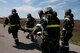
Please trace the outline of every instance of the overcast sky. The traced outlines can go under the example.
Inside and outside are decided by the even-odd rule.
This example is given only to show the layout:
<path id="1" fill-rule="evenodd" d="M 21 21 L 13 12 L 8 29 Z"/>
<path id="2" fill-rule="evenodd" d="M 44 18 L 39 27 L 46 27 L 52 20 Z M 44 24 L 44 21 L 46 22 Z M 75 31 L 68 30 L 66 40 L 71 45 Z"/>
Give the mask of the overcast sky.
<path id="1" fill-rule="evenodd" d="M 59 19 L 63 19 L 65 10 L 70 8 L 70 10 L 71 8 L 73 12 L 72 12 L 74 15 L 74 19 L 80 19 L 80 0 L 0 0 L 0 16 L 9 16 L 11 14 L 11 10 L 14 8 L 16 8 L 18 13 L 21 18 L 26 18 L 26 15 L 29 13 L 31 13 L 33 17 L 38 18 L 38 12 L 40 9 L 44 9 L 49 6 L 53 8 L 54 11 L 57 11 Z"/>

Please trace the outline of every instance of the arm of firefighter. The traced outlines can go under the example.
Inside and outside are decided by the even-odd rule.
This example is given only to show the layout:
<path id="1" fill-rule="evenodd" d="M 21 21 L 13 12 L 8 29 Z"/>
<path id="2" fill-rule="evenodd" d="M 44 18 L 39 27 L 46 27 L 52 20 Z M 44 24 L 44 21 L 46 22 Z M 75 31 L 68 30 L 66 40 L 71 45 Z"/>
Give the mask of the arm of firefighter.
<path id="1" fill-rule="evenodd" d="M 19 21 L 19 26 L 21 29 L 20 20 L 21 20 L 19 16 L 18 15 Z"/>
<path id="2" fill-rule="evenodd" d="M 23 28 L 21 26 L 19 30 L 24 31 L 24 34 L 26 30 Z"/>
<path id="3" fill-rule="evenodd" d="M 72 26 L 73 28 L 75 24 L 74 21 L 74 17 L 73 19 L 74 15 L 73 14 L 72 19 Z"/>
<path id="4" fill-rule="evenodd" d="M 20 30 L 24 32 L 25 34 L 25 32 L 29 32 L 30 30 L 29 29 L 25 29 L 21 27 L 20 26 Z"/>
<path id="5" fill-rule="evenodd" d="M 63 28 L 66 28 L 68 25 L 69 20 L 65 19 L 64 21 Z"/>
<path id="6" fill-rule="evenodd" d="M 4 27 L 9 23 L 9 19 L 7 18 L 6 18 L 4 23 L 3 26 Z"/>
<path id="7" fill-rule="evenodd" d="M 60 25 L 60 21 L 58 17 L 53 18 L 58 22 L 56 23 Z"/>
<path id="8" fill-rule="evenodd" d="M 64 35 L 66 31 L 64 28 L 63 28 L 60 38 L 62 42 L 64 39 Z"/>
<path id="9" fill-rule="evenodd" d="M 38 29 L 39 28 L 35 26 L 32 32 L 32 34 L 36 35 L 35 34 L 37 33 Z"/>
<path id="10" fill-rule="evenodd" d="M 60 38 L 62 42 L 64 38 L 64 35 L 63 34 L 66 29 L 65 29 L 67 25 L 68 27 L 68 19 L 66 17 L 64 20 L 62 31 Z"/>

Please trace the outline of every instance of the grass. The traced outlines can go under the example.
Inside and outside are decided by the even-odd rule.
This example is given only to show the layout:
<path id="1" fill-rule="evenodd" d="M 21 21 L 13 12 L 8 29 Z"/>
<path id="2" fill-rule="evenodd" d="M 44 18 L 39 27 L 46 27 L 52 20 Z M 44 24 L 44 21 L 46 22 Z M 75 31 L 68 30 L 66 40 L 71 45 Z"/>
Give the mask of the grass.
<path id="1" fill-rule="evenodd" d="M 73 37 L 71 38 L 70 43 L 72 43 L 80 46 L 80 32 L 73 32 Z"/>
<path id="2" fill-rule="evenodd" d="M 5 22 L 2 20 L 0 20 L 0 23 L 3 24 Z"/>
<path id="3" fill-rule="evenodd" d="M 70 39 L 70 43 L 75 44 L 80 46 L 80 20 L 76 20 L 75 23 L 75 25 L 72 38 Z M 21 19 L 20 23 L 21 21 L 21 26 L 24 28 L 26 21 L 26 19 Z M 0 23 L 3 24 L 5 22 L 2 20 L 0 20 Z M 62 29 L 63 22 L 62 20 L 61 23 L 61 27 Z M 38 22 L 38 21 L 37 20 L 37 22 Z"/>
<path id="4" fill-rule="evenodd" d="M 75 20 L 75 25 L 73 33 L 73 36 L 70 41 L 72 43 L 80 46 L 80 21 L 78 19 L 76 22 Z"/>

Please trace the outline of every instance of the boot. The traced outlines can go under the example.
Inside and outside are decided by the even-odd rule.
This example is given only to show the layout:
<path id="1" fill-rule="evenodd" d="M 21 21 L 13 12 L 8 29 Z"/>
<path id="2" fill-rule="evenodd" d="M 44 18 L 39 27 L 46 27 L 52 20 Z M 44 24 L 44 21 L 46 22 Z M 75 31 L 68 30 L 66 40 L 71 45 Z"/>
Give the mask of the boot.
<path id="1" fill-rule="evenodd" d="M 19 40 L 17 39 L 16 38 L 15 43 L 18 47 L 19 43 Z"/>
<path id="2" fill-rule="evenodd" d="M 31 41 L 34 41 L 34 38 L 32 34 L 31 37 Z"/>
<path id="3" fill-rule="evenodd" d="M 61 47 L 60 53 L 69 53 L 69 47 Z"/>
<path id="4" fill-rule="evenodd" d="M 25 37 L 28 39 L 29 39 L 29 35 L 31 34 L 29 34 Z"/>

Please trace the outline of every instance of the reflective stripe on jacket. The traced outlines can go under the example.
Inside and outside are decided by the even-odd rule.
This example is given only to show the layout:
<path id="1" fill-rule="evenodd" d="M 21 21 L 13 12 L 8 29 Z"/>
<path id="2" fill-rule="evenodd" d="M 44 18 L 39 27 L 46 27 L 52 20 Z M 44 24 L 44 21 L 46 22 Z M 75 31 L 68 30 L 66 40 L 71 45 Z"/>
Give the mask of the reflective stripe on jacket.
<path id="1" fill-rule="evenodd" d="M 57 27 L 61 26 L 57 24 L 54 25 L 47 25 L 47 28 Z"/>
<path id="2" fill-rule="evenodd" d="M 12 24 L 14 25 L 9 25 L 12 26 L 19 26 L 19 24 Z"/>

